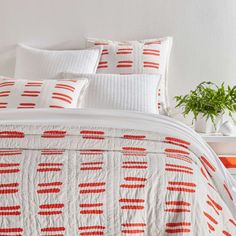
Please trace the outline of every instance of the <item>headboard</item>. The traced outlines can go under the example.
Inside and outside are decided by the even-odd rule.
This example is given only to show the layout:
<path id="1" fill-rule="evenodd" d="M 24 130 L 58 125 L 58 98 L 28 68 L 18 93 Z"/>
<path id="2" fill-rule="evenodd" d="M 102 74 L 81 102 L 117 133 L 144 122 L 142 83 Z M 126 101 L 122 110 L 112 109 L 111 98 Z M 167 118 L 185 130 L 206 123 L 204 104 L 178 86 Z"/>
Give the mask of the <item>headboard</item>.
<path id="1" fill-rule="evenodd" d="M 219 83 L 223 81 L 234 85 L 236 81 L 236 0 L 210 0 L 206 1 L 202 0 L 115 0 L 22 0 L 18 1 L 12 0 L 1 0 L 0 5 L 0 75 L 13 76 L 15 59 L 15 48 L 17 43 L 23 42 L 33 46 L 59 49 L 68 48 L 80 48 L 84 46 L 85 36 L 116 39 L 122 40 L 127 39 L 136 39 L 153 38 L 165 36 L 174 36 L 174 41 L 169 70 L 169 94 L 171 99 L 176 95 L 184 93 L 203 80 L 211 80 Z"/>

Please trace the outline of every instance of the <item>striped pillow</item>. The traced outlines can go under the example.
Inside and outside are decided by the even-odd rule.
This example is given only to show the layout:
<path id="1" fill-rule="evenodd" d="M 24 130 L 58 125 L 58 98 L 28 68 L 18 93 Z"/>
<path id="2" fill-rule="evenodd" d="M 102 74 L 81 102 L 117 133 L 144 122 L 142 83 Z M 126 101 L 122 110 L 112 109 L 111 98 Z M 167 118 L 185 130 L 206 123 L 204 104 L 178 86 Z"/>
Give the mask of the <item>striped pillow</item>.
<path id="1" fill-rule="evenodd" d="M 162 78 L 157 94 L 159 96 L 158 101 L 159 101 L 158 106 L 160 113 L 165 114 L 166 109 L 169 105 L 167 93 L 167 71 L 169 58 L 172 45 L 172 37 L 167 37 L 165 38 L 155 39 L 138 41 L 134 41 L 120 42 L 107 40 L 93 39 L 88 39 L 88 46 L 91 47 L 95 45 L 102 45 L 103 49 L 100 61 L 98 66 L 97 73 L 108 74 L 151 74 L 156 73 L 160 74 Z"/>
<path id="2" fill-rule="evenodd" d="M 9 108 L 76 108 L 80 102 L 80 100 L 84 93 L 87 87 L 88 83 L 88 79 L 72 80 L 46 80 L 40 81 L 18 80 L 0 77 L 0 109 Z"/>

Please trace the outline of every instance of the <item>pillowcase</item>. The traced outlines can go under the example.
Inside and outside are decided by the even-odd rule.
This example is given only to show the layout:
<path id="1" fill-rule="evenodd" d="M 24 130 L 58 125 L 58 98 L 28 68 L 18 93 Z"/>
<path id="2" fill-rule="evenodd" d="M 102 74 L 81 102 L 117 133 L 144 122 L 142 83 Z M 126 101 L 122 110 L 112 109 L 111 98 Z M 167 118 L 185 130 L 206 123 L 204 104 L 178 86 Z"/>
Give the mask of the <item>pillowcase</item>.
<path id="1" fill-rule="evenodd" d="M 11 79 L 0 77 L 0 109 L 9 108 L 76 108 L 81 101 L 81 99 L 87 87 L 88 83 L 88 79 L 72 80 L 45 80 L 41 81 L 23 80 L 19 80 Z"/>
<path id="2" fill-rule="evenodd" d="M 168 65 L 172 44 L 172 37 L 165 37 L 167 38 L 152 39 L 148 40 L 119 42 L 107 40 L 95 39 L 88 39 L 88 46 L 101 45 L 103 46 L 103 49 L 100 61 L 98 67 L 97 73 L 101 73 L 106 74 L 106 73 L 119 74 L 141 74 L 158 73 L 162 75 L 162 81 L 160 82 L 160 86 L 157 92 L 159 98 L 159 102 L 158 107 L 163 115 L 169 105 L 167 89 L 168 84 L 167 77 L 167 73 Z"/>
<path id="3" fill-rule="evenodd" d="M 160 80 L 160 74 L 152 75 L 148 75 L 144 74 L 138 75 L 126 75 L 104 74 L 90 74 L 84 75 L 74 74 L 63 74 L 65 79 L 82 78 L 89 78 L 89 85 L 87 91 L 83 100 L 81 104 L 80 108 L 112 109 L 123 110 L 136 111 L 150 113 L 159 113 L 156 105 L 157 101 L 156 90 L 159 84 Z"/>
<path id="4" fill-rule="evenodd" d="M 16 56 L 15 79 L 29 79 L 33 78 L 37 80 L 48 79 L 54 78 L 58 74 L 62 72 L 79 73 L 95 73 L 99 62 L 102 48 L 98 47 L 85 50 L 67 50 L 63 51 L 47 50 L 37 49 L 23 45 L 19 45 L 17 49 Z"/>

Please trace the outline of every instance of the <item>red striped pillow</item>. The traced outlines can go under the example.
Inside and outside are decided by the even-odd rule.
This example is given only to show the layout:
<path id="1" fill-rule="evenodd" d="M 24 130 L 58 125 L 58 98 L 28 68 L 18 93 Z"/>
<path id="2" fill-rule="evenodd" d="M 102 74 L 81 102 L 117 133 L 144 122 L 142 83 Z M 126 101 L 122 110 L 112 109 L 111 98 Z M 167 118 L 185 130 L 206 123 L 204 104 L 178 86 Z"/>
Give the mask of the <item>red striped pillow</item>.
<path id="1" fill-rule="evenodd" d="M 39 81 L 21 80 L 17 80 L 6 78 L 0 77 L 0 109 L 9 108 L 73 108 L 77 108 L 78 104 L 86 89 L 88 84 L 88 79 L 72 80 L 47 80 Z"/>
<path id="2" fill-rule="evenodd" d="M 159 97 L 158 100 L 159 102 L 158 107 L 161 113 L 165 113 L 166 109 L 169 105 L 167 93 L 167 71 L 169 58 L 172 45 L 172 37 L 165 37 L 167 38 L 154 39 L 138 41 L 132 41 L 120 42 L 107 40 L 93 39 L 88 39 L 88 46 L 101 45 L 103 46 L 103 49 L 100 61 L 98 66 L 97 73 L 108 74 L 150 74 L 157 73 L 161 75 L 162 79 L 160 83 L 159 89 L 157 93 Z"/>

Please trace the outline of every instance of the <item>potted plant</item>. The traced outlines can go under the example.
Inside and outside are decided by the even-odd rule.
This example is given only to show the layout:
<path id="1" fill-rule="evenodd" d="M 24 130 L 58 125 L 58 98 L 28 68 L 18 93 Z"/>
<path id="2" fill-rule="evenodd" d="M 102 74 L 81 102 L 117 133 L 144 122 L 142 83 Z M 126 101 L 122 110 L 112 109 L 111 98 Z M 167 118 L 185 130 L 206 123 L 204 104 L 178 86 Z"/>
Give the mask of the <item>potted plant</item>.
<path id="1" fill-rule="evenodd" d="M 222 119 L 223 114 L 227 112 L 234 122 L 235 124 L 235 120 L 232 114 L 236 112 L 236 86 L 232 87 L 228 86 L 226 89 L 223 82 L 219 87 L 215 83 L 209 82 L 204 81 L 197 86 L 195 90 L 191 90 L 190 93 L 184 96 L 176 96 L 175 98 L 177 103 L 176 107 L 179 107 L 183 109 L 183 115 L 185 116 L 189 114 L 189 113 L 193 113 L 193 123 L 195 120 L 195 129 L 197 132 L 212 133 L 217 132 L 220 126 Z"/>

